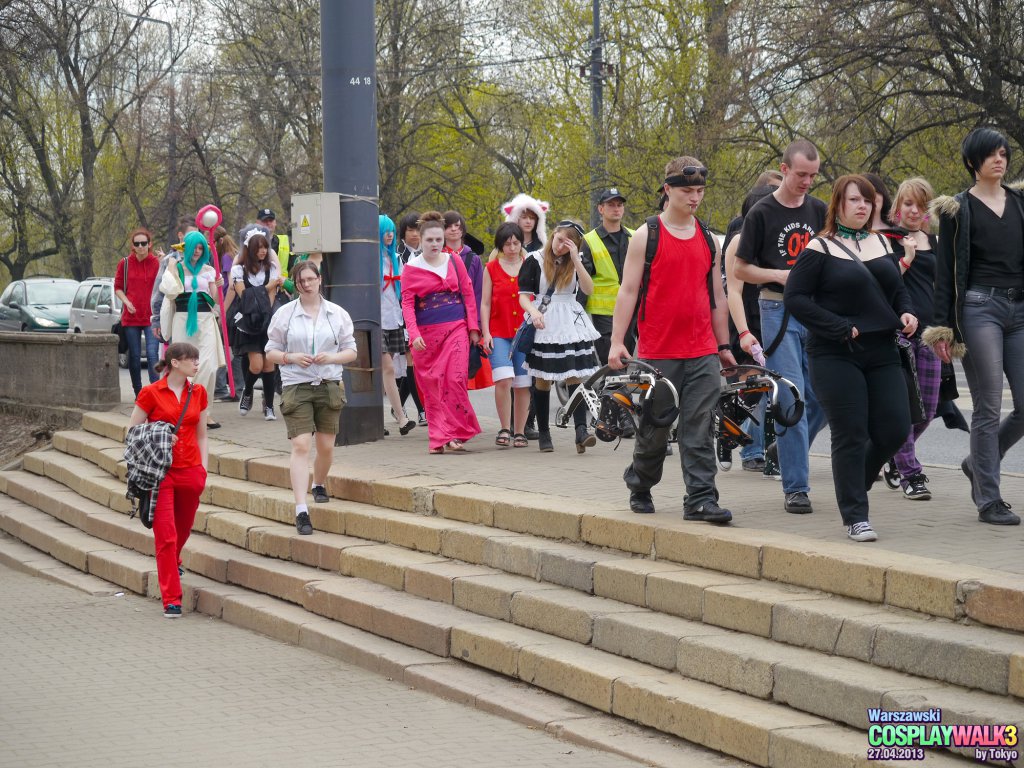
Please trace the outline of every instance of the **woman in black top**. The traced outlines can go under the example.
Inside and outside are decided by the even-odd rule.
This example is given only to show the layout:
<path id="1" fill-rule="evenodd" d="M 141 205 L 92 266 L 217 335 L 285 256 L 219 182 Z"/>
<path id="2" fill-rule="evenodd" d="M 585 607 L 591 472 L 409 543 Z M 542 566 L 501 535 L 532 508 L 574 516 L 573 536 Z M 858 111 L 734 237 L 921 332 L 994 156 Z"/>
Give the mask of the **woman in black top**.
<path id="1" fill-rule="evenodd" d="M 918 330 L 910 339 L 915 357 L 916 367 L 926 419 L 913 425 L 906 440 L 894 458 L 905 498 L 912 500 L 927 500 L 931 498 L 922 466 L 916 456 L 915 444 L 934 418 L 938 404 L 941 379 L 941 362 L 921 338 L 922 330 L 933 323 L 934 288 L 937 240 L 927 229 L 929 204 L 934 197 L 932 186 L 924 178 L 910 178 L 899 185 L 890 215 L 890 221 L 900 228 L 889 233 L 897 232 L 904 236 L 890 238 L 893 250 L 919 324 Z"/>
<path id="2" fill-rule="evenodd" d="M 883 464 L 904 442 L 910 427 L 908 397 L 895 340 L 897 329 L 910 336 L 918 329 L 908 295 L 892 258 L 887 239 L 866 230 L 873 213 L 875 189 L 862 175 L 844 175 L 835 182 L 824 228 L 800 255 L 785 284 L 785 306 L 810 332 L 807 348 L 812 386 L 827 416 L 832 438 L 832 467 L 837 500 L 848 537 L 856 541 L 877 541 L 877 536 L 868 520 L 868 492 Z"/>
<path id="3" fill-rule="evenodd" d="M 954 197 L 938 198 L 933 205 L 940 224 L 935 297 L 935 323 L 923 336 L 944 363 L 955 357 L 964 357 L 963 364 L 973 402 L 970 442 L 971 453 L 960 466 L 972 483 L 972 498 L 978 509 L 980 522 L 998 525 L 1020 525 L 1020 520 L 1000 494 L 1000 462 L 1005 453 L 1024 436 L 1024 261 L 1024 197 L 1019 190 L 1002 185 L 1011 154 L 1007 139 L 992 128 L 977 128 L 965 138 L 961 148 L 964 165 L 974 178 L 974 186 Z M 1004 373 L 1011 389 L 1015 409 L 1000 423 Z"/>

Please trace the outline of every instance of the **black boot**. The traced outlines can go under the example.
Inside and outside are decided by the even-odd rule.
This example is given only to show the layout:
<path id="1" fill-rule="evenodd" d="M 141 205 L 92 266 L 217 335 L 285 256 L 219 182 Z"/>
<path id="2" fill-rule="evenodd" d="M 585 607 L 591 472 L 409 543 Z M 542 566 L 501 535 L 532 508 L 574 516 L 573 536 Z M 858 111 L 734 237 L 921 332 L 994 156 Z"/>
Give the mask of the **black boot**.
<path id="1" fill-rule="evenodd" d="M 536 440 L 541 436 L 537 429 L 536 422 L 536 406 L 535 399 L 537 391 L 531 384 L 531 397 L 529 403 L 528 417 L 525 426 L 523 434 L 530 440 Z"/>
<path id="2" fill-rule="evenodd" d="M 549 412 L 550 390 L 546 390 L 534 389 L 531 402 L 536 404 L 536 409 L 537 421 L 539 425 L 537 440 L 540 452 L 549 452 L 553 451 L 553 445 L 549 428 Z M 529 433 L 527 432 L 527 436 L 529 440 Z"/>
<path id="3" fill-rule="evenodd" d="M 587 411 L 585 407 L 581 406 L 574 411 L 573 416 L 575 427 L 575 435 L 576 449 L 578 454 L 584 453 L 587 447 L 593 447 L 596 443 L 596 439 L 594 435 L 589 433 L 586 424 Z"/>

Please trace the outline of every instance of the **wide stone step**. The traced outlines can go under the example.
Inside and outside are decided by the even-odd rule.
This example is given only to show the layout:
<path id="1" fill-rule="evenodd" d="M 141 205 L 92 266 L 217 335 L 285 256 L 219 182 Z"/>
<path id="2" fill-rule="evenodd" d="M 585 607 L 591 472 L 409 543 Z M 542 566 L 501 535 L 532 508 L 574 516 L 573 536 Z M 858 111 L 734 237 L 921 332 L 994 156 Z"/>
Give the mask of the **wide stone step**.
<path id="1" fill-rule="evenodd" d="M 676 675 L 590 647 L 396 591 L 382 585 L 256 555 L 196 533 L 185 551 L 198 553 L 185 559 L 186 567 L 210 578 L 225 577 L 226 587 L 214 586 L 205 596 L 192 587 L 188 599 L 238 624 L 258 627 L 267 634 L 301 644 L 304 628 L 318 620 L 310 612 L 440 656 L 459 659 L 515 678 L 586 705 L 762 766 L 853 765 L 860 762 L 865 752 L 863 735 L 843 726 L 776 704 Z M 110 545 L 17 502 L 8 505 L 0 519 L 3 529 L 43 541 L 60 540 L 82 552 L 87 567 Z M 108 554 L 106 560 L 123 565 L 121 569 L 108 568 L 103 578 L 142 593 L 156 589 L 151 559 L 117 547 L 119 555 Z M 280 607 L 270 619 L 254 619 L 271 604 L 269 594 L 295 604 Z M 931 765 L 943 765 L 953 758 L 930 754 Z M 239 588 L 264 594 L 239 594 Z"/>
<path id="2" fill-rule="evenodd" d="M 1019 636 L 980 626 L 964 626 L 918 614 L 787 585 L 590 548 L 497 529 L 344 501 L 311 506 L 311 516 L 318 531 L 334 531 L 349 538 L 336 544 L 317 535 L 318 544 L 305 544 L 294 532 L 291 493 L 250 482 L 211 475 L 207 498 L 247 514 L 211 516 L 205 526 L 197 518 L 197 529 L 252 550 L 361 577 L 433 598 L 456 594 L 464 607 L 509 621 L 512 600 L 516 599 L 516 621 L 568 638 L 589 642 L 597 613 L 579 608 L 589 598 L 565 592 L 558 607 L 534 591 L 566 586 L 639 609 L 664 613 L 715 627 L 726 628 L 924 678 L 1001 695 L 1024 695 L 1024 646 Z M 25 469 L 53 476 L 72 476 L 95 497 L 113 493 L 110 478 L 97 480 L 86 462 L 50 451 L 25 456 Z M 443 561 L 452 559 L 494 571 L 463 578 L 462 570 L 449 577 Z M 519 597 L 499 571 L 529 578 L 534 586 Z M 424 559 L 367 546 L 368 541 L 430 553 Z M 290 553 L 294 545 L 314 549 L 295 558 Z M 285 531 L 266 526 L 269 521 L 286 522 Z"/>
<path id="3" fill-rule="evenodd" d="M 314 588 L 309 570 L 289 563 L 265 564 L 264 552 L 236 550 L 276 541 L 275 556 L 291 559 L 289 544 L 321 539 L 318 548 L 295 552 L 308 563 L 457 607 L 470 612 L 585 645 L 761 699 L 770 700 L 858 728 L 867 728 L 867 708 L 926 710 L 937 706 L 945 711 L 945 722 L 1004 724 L 1011 721 L 1024 725 L 1024 708 L 1003 698 L 976 693 L 847 660 L 648 611 L 631 605 L 488 569 L 334 534 L 300 537 L 291 525 L 274 524 L 241 512 L 213 512 L 206 517 L 206 538 L 193 538 L 182 557 L 191 570 L 305 606 L 325 615 L 342 618 L 331 598 L 321 596 L 315 607 L 305 604 L 305 593 Z M 394 634 L 410 617 L 393 618 L 390 630 L 366 616 L 355 624 L 371 631 L 389 631 L 393 637 L 437 653 L 443 653 L 456 635 L 429 633 Z M 483 663 L 491 669 L 513 674 L 507 650 L 501 649 L 505 661 Z M 333 594 L 333 585 L 317 583 L 318 592 Z M 37 487 L 38 496 L 47 497 L 47 487 Z M 318 572 L 313 576 L 326 582 L 326 577 Z M 371 597 L 384 595 L 369 588 Z M 29 478 L 39 484 L 51 481 Z"/>
<path id="4" fill-rule="evenodd" d="M 964 618 L 1005 629 L 1024 632 L 1024 577 L 881 550 L 872 550 L 771 532 L 737 528 L 718 528 L 652 520 L 597 503 L 449 481 L 439 478 L 336 463 L 328 476 L 328 490 L 332 497 L 432 515 L 553 539 L 563 539 L 757 579 L 770 580 L 955 620 Z M 280 488 L 289 487 L 286 456 L 211 440 L 211 471 L 240 479 L 257 478 L 263 483 Z M 100 434 L 106 439 L 94 450 L 104 450 L 123 437 L 126 416 L 89 413 L 80 432 L 61 433 L 70 442 L 84 443 Z"/>

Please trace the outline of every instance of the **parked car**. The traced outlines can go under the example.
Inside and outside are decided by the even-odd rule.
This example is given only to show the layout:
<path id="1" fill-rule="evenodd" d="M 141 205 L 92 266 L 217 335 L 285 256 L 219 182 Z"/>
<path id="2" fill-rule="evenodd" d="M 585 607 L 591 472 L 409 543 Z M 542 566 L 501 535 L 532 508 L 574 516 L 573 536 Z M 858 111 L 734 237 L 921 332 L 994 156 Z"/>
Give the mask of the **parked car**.
<path id="1" fill-rule="evenodd" d="M 68 327 L 71 304 L 79 283 L 75 280 L 49 277 L 33 277 L 11 282 L 0 296 L 0 331 L 65 332 Z"/>
<path id="2" fill-rule="evenodd" d="M 110 277 L 93 277 L 87 279 L 80 284 L 72 303 L 68 328 L 68 333 L 113 333 L 121 315 L 122 303 L 114 293 L 114 279 Z M 128 353 L 118 353 L 119 366 L 126 369 L 128 365 Z M 147 362 L 145 348 L 143 343 L 142 356 L 143 363 Z"/>

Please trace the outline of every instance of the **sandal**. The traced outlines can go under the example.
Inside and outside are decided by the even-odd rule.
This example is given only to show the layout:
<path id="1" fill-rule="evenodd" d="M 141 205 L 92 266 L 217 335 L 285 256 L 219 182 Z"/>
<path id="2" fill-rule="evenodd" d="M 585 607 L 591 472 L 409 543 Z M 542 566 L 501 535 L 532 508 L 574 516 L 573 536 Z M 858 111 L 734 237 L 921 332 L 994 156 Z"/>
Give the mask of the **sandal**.
<path id="1" fill-rule="evenodd" d="M 512 434 L 509 429 L 502 428 L 504 429 L 500 429 L 495 440 L 495 444 L 500 447 L 509 447 L 512 441 Z"/>
<path id="2" fill-rule="evenodd" d="M 518 433 L 514 435 L 512 446 L 515 448 L 521 448 L 528 447 L 529 442 L 525 434 Z"/>
<path id="3" fill-rule="evenodd" d="M 465 445 L 458 439 L 451 440 L 443 446 L 447 452 L 462 453 L 467 452 Z"/>
<path id="4" fill-rule="evenodd" d="M 429 449 L 429 454 L 445 454 L 445 446 L 443 445 L 438 447 Z"/>

